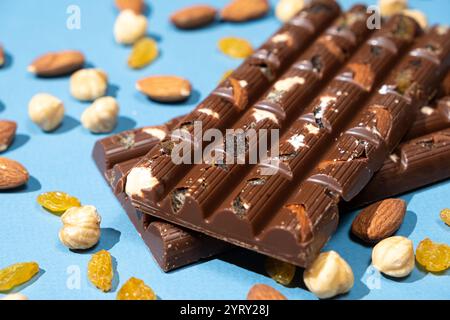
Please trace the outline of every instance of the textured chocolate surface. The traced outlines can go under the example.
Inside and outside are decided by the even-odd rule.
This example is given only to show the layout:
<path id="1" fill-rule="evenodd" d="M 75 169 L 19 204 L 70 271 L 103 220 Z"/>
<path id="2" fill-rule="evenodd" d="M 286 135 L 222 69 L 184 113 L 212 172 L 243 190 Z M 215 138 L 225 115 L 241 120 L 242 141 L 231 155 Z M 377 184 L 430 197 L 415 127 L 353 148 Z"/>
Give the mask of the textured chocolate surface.
<path id="1" fill-rule="evenodd" d="M 280 147 L 288 156 L 281 159 L 285 170 L 267 178 L 271 180 L 268 188 L 265 180 L 256 180 L 250 175 L 255 169 L 257 174 L 260 168 L 251 168 L 250 174 L 242 178 L 245 169 L 237 169 L 235 175 L 221 166 L 212 166 L 207 170 L 201 170 L 203 165 L 193 166 L 187 174 L 171 175 L 169 184 L 164 170 L 160 171 L 157 165 L 159 156 L 151 152 L 132 170 L 147 168 L 157 182 L 154 186 L 142 190 L 142 195 L 132 194 L 132 202 L 143 212 L 154 215 L 232 243 L 302 266 L 309 265 L 336 228 L 338 217 L 337 206 L 341 199 L 349 200 L 358 194 L 411 126 L 417 109 L 425 104 L 435 94 L 434 89 L 442 79 L 449 63 L 450 41 L 449 37 L 433 29 L 429 33 L 417 40 L 407 54 L 403 54 L 419 32 L 415 22 L 409 18 L 397 16 L 371 37 L 318 95 L 314 94 L 314 90 L 308 90 L 315 99 L 301 111 L 291 115 L 297 120 L 283 130 Z M 288 141 L 292 138 L 293 130 L 304 137 L 301 151 L 289 149 Z M 199 185 L 195 184 L 205 172 L 210 179 Z M 289 103 L 283 101 L 278 104 L 287 115 Z M 221 180 L 214 175 L 220 170 L 228 171 Z M 282 112 L 273 111 L 280 124 L 283 120 Z M 246 114 L 237 120 L 236 124 L 249 119 Z M 338 46 L 346 43 L 329 40 Z M 313 68 L 305 71 L 312 73 L 318 72 Z M 197 179 L 187 179 L 192 173 Z M 268 126 L 272 119 L 264 119 Z M 253 108 L 260 108 L 258 101 Z M 257 129 L 266 128 L 263 124 Z M 266 188 L 266 192 L 257 192 Z M 318 45 L 319 40 L 311 48 Z"/>

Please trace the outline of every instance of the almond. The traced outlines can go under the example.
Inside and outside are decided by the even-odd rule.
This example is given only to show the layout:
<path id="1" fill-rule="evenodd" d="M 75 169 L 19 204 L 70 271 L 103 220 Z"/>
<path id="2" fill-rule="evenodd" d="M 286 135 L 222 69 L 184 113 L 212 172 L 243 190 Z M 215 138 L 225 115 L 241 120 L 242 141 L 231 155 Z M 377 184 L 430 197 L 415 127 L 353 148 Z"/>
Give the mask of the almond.
<path id="1" fill-rule="evenodd" d="M 179 10 L 172 14 L 171 19 L 172 23 L 178 28 L 183 29 L 192 29 L 202 27 L 212 23 L 215 19 L 217 12 L 215 8 L 207 5 L 195 5 Z"/>
<path id="2" fill-rule="evenodd" d="M 13 140 L 16 132 L 17 126 L 16 122 L 7 120 L 0 120 L 0 152 L 4 151 L 9 147 Z"/>
<path id="3" fill-rule="evenodd" d="M 0 157 L 0 190 L 12 189 L 23 185 L 28 182 L 29 176 L 28 171 L 19 163 L 13 160 L 6 158 Z"/>
<path id="4" fill-rule="evenodd" d="M 0 67 L 4 65 L 5 60 L 5 56 L 3 47 L 0 44 Z"/>
<path id="5" fill-rule="evenodd" d="M 28 71 L 35 74 L 39 76 L 47 77 L 60 76 L 68 74 L 79 69 L 83 67 L 85 60 L 84 56 L 81 52 L 72 50 L 66 50 L 68 51 L 52 52 L 48 53 L 41 56 L 34 60 L 28 68 Z"/>
<path id="6" fill-rule="evenodd" d="M 185 100 L 190 96 L 191 92 L 191 85 L 189 81 L 183 78 L 175 76 L 151 76 L 137 81 L 136 86 L 137 90 L 143 93 L 152 99 L 156 101 L 165 102 L 179 102 Z"/>
<path id="7" fill-rule="evenodd" d="M 404 218 L 406 211 L 406 203 L 400 199 L 386 199 L 373 204 L 361 211 L 361 212 L 354 220 L 352 224 L 352 233 L 364 241 L 370 243 L 376 243 L 394 234 L 399 228 Z"/>
<path id="8" fill-rule="evenodd" d="M 230 2 L 227 6 L 223 8 L 220 15 L 222 19 L 226 21 L 237 22 L 242 22 L 250 20 L 259 18 L 267 14 L 270 8 L 269 4 L 267 0 L 235 0 Z"/>
<path id="9" fill-rule="evenodd" d="M 247 296 L 247 300 L 288 300 L 285 296 L 275 289 L 267 285 L 263 284 L 255 284 L 249 291 Z"/>
<path id="10" fill-rule="evenodd" d="M 144 12 L 145 6 L 144 0 L 115 0 L 115 4 L 117 8 L 121 11 L 129 9 L 134 11 L 136 14 L 140 14 Z"/>

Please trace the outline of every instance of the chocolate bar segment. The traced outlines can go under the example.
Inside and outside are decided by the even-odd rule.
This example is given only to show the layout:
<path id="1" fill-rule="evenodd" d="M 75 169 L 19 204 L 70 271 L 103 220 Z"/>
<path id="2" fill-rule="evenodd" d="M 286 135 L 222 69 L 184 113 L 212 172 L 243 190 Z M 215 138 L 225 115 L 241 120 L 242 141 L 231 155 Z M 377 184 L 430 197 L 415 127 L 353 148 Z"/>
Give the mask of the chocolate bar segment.
<path id="1" fill-rule="evenodd" d="M 441 181 L 450 177 L 450 167 L 448 163 L 450 156 L 450 130 L 449 128 L 416 138 L 401 145 L 398 148 L 384 163 L 383 167 L 375 174 L 368 186 L 349 203 L 343 204 L 345 208 L 357 208 L 372 202 L 413 190 L 436 182 Z"/>
<path id="2" fill-rule="evenodd" d="M 245 213 L 249 208 L 244 201 L 231 202 L 232 210 L 225 211 L 220 209 L 231 204 L 224 202 L 217 204 L 218 210 L 208 214 L 208 218 L 204 219 L 195 201 L 191 201 L 189 190 L 180 190 L 172 203 L 177 206 L 182 203 L 180 210 L 164 211 L 161 204 L 146 196 L 147 190 L 132 194 L 132 203 L 145 213 L 157 216 L 229 242 L 302 266 L 308 265 L 315 257 L 336 227 L 338 215 L 337 205 L 341 199 L 351 199 L 367 184 L 374 172 L 380 168 L 384 160 L 398 143 L 413 122 L 416 109 L 426 103 L 433 93 L 433 89 L 443 77 L 449 65 L 450 38 L 432 29 L 426 36 L 422 37 L 394 69 L 368 102 L 359 105 L 361 109 L 350 112 L 350 119 L 341 123 L 341 130 L 332 129 L 337 140 L 329 139 L 331 143 L 323 143 L 324 158 L 317 159 L 317 151 L 305 165 L 305 170 L 301 170 L 303 179 L 294 178 L 286 191 L 283 199 L 279 198 L 269 210 L 266 206 L 262 212 L 267 216 L 250 216 Z M 410 18 L 403 17 L 392 31 L 393 38 L 408 42 L 412 40 L 417 31 L 417 26 Z M 364 81 L 367 77 L 361 77 L 359 82 L 355 76 L 343 82 L 357 88 L 363 93 L 377 84 L 377 78 L 368 86 Z M 319 112 L 315 122 L 320 132 L 328 129 L 325 121 L 330 122 L 332 115 L 325 112 L 333 107 L 328 106 L 324 112 Z M 222 192 L 235 194 L 238 190 L 225 188 Z M 284 183 L 281 179 L 274 183 L 271 191 L 275 190 L 279 184 Z M 393 55 L 392 45 L 382 49 Z M 151 179 L 147 189 L 151 189 L 155 181 Z M 137 168 L 146 169 L 138 164 L 131 172 Z M 314 123 L 305 121 L 304 127 Z M 130 173 L 127 179 L 127 188 L 130 181 Z M 401 45 L 394 45 L 400 51 Z M 373 55 L 380 51 L 375 49 Z M 151 172 L 147 177 L 153 178 Z M 309 152 L 305 146 L 305 153 Z"/>
<path id="3" fill-rule="evenodd" d="M 143 214 L 133 207 L 125 193 L 114 193 L 121 204 L 139 234 L 157 262 L 163 271 L 170 271 L 198 261 L 204 259 L 214 256 L 231 248 L 229 244 L 193 231 L 187 230 L 148 215 Z M 116 188 L 115 183 L 120 182 L 123 175 L 127 173 L 129 169 L 139 161 L 139 157 L 115 165 L 106 175 L 111 183 L 112 190 Z"/>

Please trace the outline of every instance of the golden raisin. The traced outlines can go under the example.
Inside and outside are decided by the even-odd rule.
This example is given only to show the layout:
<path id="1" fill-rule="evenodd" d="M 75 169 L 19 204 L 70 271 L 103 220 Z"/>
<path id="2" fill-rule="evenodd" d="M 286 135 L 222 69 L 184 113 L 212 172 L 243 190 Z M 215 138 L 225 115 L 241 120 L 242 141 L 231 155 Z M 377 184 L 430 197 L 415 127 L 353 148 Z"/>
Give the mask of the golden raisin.
<path id="1" fill-rule="evenodd" d="M 440 216 L 443 222 L 444 222 L 448 225 L 450 226 L 450 209 L 443 209 L 440 214 Z"/>
<path id="2" fill-rule="evenodd" d="M 41 206 L 50 211 L 57 214 L 62 214 L 69 209 L 73 207 L 77 207 L 81 206 L 80 201 L 76 198 L 66 193 L 57 191 L 55 192 L 47 192 L 42 194 L 37 197 L 37 201 Z"/>
<path id="3" fill-rule="evenodd" d="M 292 281 L 295 275 L 296 269 L 294 265 L 269 257 L 267 257 L 265 265 L 266 271 L 271 278 L 277 282 L 283 285 L 289 285 Z"/>
<path id="4" fill-rule="evenodd" d="M 427 270 L 433 272 L 441 272 L 445 270 L 450 267 L 450 246 L 444 244 L 436 243 L 427 238 L 420 242 L 416 250 L 416 260 Z"/>
<path id="5" fill-rule="evenodd" d="M 111 290 L 112 285 L 113 273 L 113 269 L 112 258 L 109 252 L 105 250 L 101 250 L 93 255 L 90 260 L 88 264 L 88 277 L 92 284 L 101 290 L 107 292 Z"/>
<path id="6" fill-rule="evenodd" d="M 145 284 L 142 280 L 132 277 L 122 286 L 117 295 L 117 300 L 156 300 L 156 296 L 152 289 Z"/>
<path id="7" fill-rule="evenodd" d="M 218 47 L 220 51 L 224 54 L 229 56 L 233 58 L 242 58 L 240 59 L 246 58 L 253 53 L 253 49 L 251 44 L 247 40 L 235 37 L 226 37 L 219 40 Z"/>
<path id="8" fill-rule="evenodd" d="M 142 38 L 136 42 L 133 46 L 131 53 L 128 60 L 128 67 L 135 69 L 139 69 L 144 67 L 151 63 L 158 57 L 159 53 L 158 47 L 156 41 L 150 38 Z"/>
<path id="9" fill-rule="evenodd" d="M 20 285 L 30 280 L 35 275 L 39 272 L 39 265 L 34 262 L 27 262 L 23 263 L 19 263 L 11 265 L 1 270 L 0 271 L 0 291 L 8 291 L 19 285 Z"/>

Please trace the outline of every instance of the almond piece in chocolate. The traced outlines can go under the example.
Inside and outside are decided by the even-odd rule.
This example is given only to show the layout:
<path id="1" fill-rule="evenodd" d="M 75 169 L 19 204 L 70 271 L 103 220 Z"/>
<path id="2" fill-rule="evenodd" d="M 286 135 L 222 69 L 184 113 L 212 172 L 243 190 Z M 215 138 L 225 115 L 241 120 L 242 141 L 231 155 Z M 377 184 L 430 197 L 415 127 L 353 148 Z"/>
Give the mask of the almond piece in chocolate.
<path id="1" fill-rule="evenodd" d="M 183 29 L 190 29 L 199 28 L 208 25 L 214 21 L 217 13 L 217 10 L 213 7 L 206 5 L 197 5 L 184 8 L 172 14 L 171 18 L 171 22 L 178 28 Z"/>
<path id="2" fill-rule="evenodd" d="M 267 285 L 263 284 L 255 284 L 249 291 L 247 296 L 247 300 L 288 300 L 285 296 L 275 289 Z"/>
<path id="3" fill-rule="evenodd" d="M 368 243 L 376 243 L 394 234 L 399 228 L 404 218 L 406 211 L 406 203 L 400 199 L 387 199 L 375 203 L 362 210 L 354 220 L 352 224 L 352 233 L 362 240 Z"/>
<path id="4" fill-rule="evenodd" d="M 83 67 L 85 62 L 85 58 L 83 54 L 79 51 L 71 50 L 55 52 L 50 52 L 43 55 L 34 60 L 28 68 L 28 71 L 42 77 L 54 77 L 69 74 Z"/>
<path id="5" fill-rule="evenodd" d="M 19 163 L 13 160 L 6 158 L 0 157 L 0 190 L 12 189 L 23 185 L 27 182 L 29 178 L 29 174 L 27 170 Z"/>
<path id="6" fill-rule="evenodd" d="M 143 93 L 153 100 L 163 102 L 178 102 L 186 100 L 190 96 L 191 92 L 191 85 L 189 81 L 183 78 L 175 76 L 151 76 L 137 81 L 136 86 L 137 90 Z"/>
<path id="7" fill-rule="evenodd" d="M 234 0 L 224 7 L 220 13 L 222 20 L 233 22 L 242 22 L 251 20 L 259 18 L 267 14 L 270 8 L 270 6 L 267 0 Z"/>
<path id="8" fill-rule="evenodd" d="M 16 132 L 17 126 L 16 122 L 7 120 L 0 120 L 0 152 L 4 151 L 9 147 L 13 140 Z"/>
<path id="9" fill-rule="evenodd" d="M 117 8 L 121 11 L 129 9 L 134 11 L 136 14 L 140 14 L 144 11 L 145 5 L 144 0 L 115 0 L 115 4 Z"/>

